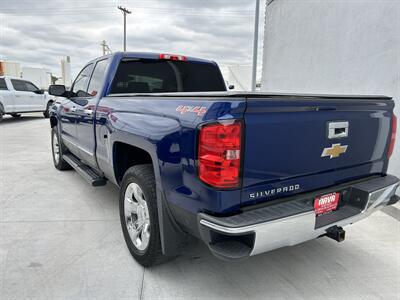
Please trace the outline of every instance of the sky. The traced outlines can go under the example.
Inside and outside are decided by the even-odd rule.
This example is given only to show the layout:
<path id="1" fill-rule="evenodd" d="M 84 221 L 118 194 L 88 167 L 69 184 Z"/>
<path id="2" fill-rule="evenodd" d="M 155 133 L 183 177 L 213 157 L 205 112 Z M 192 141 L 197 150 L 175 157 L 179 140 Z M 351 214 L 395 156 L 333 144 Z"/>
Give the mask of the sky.
<path id="1" fill-rule="evenodd" d="M 76 0 L 0 0 L 0 60 L 16 61 L 27 67 L 44 67 L 49 69 L 56 75 L 60 75 L 60 59 L 70 55 L 72 66 L 72 77 L 76 75 L 86 62 L 102 55 L 101 41 L 105 40 L 113 52 L 123 50 L 123 13 L 116 8 L 122 5 L 133 12 L 127 16 L 127 51 L 144 51 L 180 54 L 214 60 L 221 65 L 239 64 L 248 65 L 252 64 L 255 0 L 133 0 L 90 0 L 86 1 Z M 258 74 L 261 70 L 261 63 L 265 1 L 261 1 Z"/>

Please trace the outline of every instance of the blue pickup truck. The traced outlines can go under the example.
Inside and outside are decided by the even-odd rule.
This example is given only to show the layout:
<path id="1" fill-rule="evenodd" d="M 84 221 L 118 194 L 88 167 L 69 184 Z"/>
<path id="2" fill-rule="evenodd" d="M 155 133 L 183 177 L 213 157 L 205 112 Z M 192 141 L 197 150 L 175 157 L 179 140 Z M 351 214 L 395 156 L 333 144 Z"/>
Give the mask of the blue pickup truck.
<path id="1" fill-rule="evenodd" d="M 395 204 L 399 199 L 396 193 L 400 179 L 386 173 L 395 142 L 396 130 L 396 118 L 393 113 L 394 101 L 386 96 L 361 96 L 228 92 L 219 68 L 215 62 L 180 55 L 145 53 L 116 53 L 90 61 L 78 75 L 69 91 L 62 85 L 49 86 L 50 95 L 60 96 L 50 112 L 51 137 L 54 165 L 58 170 L 74 169 L 93 186 L 105 185 L 108 180 L 120 188 L 119 206 L 122 230 L 128 248 L 135 259 L 144 266 L 149 266 L 179 254 L 194 237 L 204 241 L 213 254 L 222 259 L 239 259 L 324 236 L 341 242 L 345 237 L 344 226 L 354 223 L 387 205 Z"/>

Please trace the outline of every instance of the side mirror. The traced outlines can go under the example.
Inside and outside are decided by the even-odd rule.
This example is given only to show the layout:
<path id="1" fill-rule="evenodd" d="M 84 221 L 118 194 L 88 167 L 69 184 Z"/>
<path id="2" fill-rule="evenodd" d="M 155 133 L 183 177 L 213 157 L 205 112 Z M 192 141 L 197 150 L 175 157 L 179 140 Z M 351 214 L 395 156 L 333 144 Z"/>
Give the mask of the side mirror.
<path id="1" fill-rule="evenodd" d="M 48 91 L 50 95 L 57 96 L 65 97 L 67 92 L 66 87 L 63 85 L 50 85 Z"/>
<path id="2" fill-rule="evenodd" d="M 43 94 L 44 94 L 44 90 L 43 89 L 39 89 L 33 92 L 36 94 L 40 94 L 38 95 Z"/>
<path id="3" fill-rule="evenodd" d="M 232 90 L 236 87 L 233 85 L 229 85 L 228 89 L 229 87 L 229 90 Z"/>

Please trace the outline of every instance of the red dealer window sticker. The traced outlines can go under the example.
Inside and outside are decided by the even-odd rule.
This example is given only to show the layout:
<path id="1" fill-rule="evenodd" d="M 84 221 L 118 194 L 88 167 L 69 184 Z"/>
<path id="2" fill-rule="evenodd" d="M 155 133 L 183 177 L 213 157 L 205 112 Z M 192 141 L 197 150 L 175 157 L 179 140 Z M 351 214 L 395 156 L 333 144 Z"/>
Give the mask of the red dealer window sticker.
<path id="1" fill-rule="evenodd" d="M 337 191 L 336 193 L 332 193 L 320 196 L 315 198 L 314 203 L 314 209 L 315 213 L 317 216 L 323 214 L 336 210 L 337 207 L 339 202 L 340 195 Z"/>

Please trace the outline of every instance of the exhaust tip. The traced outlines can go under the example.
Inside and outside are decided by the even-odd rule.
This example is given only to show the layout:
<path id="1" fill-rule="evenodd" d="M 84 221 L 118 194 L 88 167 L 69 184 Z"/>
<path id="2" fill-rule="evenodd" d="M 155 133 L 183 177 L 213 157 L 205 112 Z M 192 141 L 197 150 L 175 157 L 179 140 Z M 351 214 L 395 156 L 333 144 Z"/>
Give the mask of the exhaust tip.
<path id="1" fill-rule="evenodd" d="M 345 240 L 345 231 L 342 227 L 334 226 L 335 227 L 328 228 L 326 231 L 326 236 L 338 242 L 341 242 Z"/>

